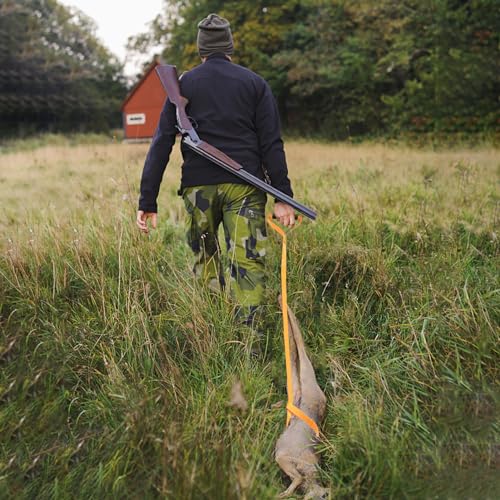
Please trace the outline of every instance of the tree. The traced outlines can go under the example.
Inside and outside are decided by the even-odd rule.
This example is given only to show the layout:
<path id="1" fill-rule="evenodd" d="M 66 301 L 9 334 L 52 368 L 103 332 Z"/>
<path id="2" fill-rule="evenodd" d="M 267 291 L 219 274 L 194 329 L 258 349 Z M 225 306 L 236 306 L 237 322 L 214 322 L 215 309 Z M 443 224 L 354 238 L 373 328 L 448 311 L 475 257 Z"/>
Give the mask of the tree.
<path id="1" fill-rule="evenodd" d="M 55 0 L 23 0 L 19 1 L 5 0 L 0 5 L 0 111 L 3 125 L 8 127 L 8 131 L 51 129 L 56 130 L 102 130 L 119 124 L 119 104 L 126 93 L 120 63 L 96 40 L 94 22 L 78 10 L 65 8 Z"/>
<path id="2" fill-rule="evenodd" d="M 495 128 L 498 112 L 498 97 L 500 89 L 500 65 L 498 56 L 500 13 L 497 3 L 493 0 L 464 1 L 460 0 L 425 0 L 408 2 L 409 8 L 404 30 L 394 39 L 393 46 L 407 46 L 406 61 L 402 61 L 400 68 L 406 76 L 399 90 L 395 93 L 383 96 L 383 100 L 391 109 L 391 120 L 397 128 L 412 128 L 418 130 L 454 132 L 459 130 L 471 132 Z"/>
<path id="3" fill-rule="evenodd" d="M 341 139 L 358 135 L 396 133 L 402 130 L 474 131 L 491 129 L 497 126 L 500 65 L 498 56 L 500 13 L 495 0 L 294 0 L 276 1 L 164 0 L 164 8 L 151 25 L 150 31 L 130 39 L 130 49 L 144 53 L 153 45 L 161 45 L 163 59 L 185 71 L 199 63 L 196 45 L 197 22 L 210 12 L 216 12 L 230 20 L 235 41 L 234 61 L 250 68 L 268 80 L 277 99 L 285 127 L 296 132 Z"/>

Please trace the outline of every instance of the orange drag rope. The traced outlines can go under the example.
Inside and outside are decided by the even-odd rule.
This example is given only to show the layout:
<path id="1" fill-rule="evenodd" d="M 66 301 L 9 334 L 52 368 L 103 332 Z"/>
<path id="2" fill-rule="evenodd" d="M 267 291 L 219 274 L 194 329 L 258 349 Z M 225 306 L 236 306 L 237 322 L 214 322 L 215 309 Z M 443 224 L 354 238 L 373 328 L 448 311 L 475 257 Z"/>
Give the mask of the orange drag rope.
<path id="1" fill-rule="evenodd" d="M 268 214 L 267 221 L 271 228 L 281 236 L 282 243 L 281 262 L 281 289 L 282 303 L 283 329 L 287 386 L 287 392 L 288 400 L 286 408 L 287 408 L 286 425 L 289 425 L 292 414 L 306 423 L 315 433 L 319 438 L 319 428 L 315 421 L 308 416 L 299 408 L 293 403 L 293 390 L 292 375 L 291 358 L 289 336 L 288 308 L 287 303 L 287 237 L 285 231 L 272 221 L 272 214 Z M 302 219 L 299 215 L 298 223 L 301 223 Z"/>

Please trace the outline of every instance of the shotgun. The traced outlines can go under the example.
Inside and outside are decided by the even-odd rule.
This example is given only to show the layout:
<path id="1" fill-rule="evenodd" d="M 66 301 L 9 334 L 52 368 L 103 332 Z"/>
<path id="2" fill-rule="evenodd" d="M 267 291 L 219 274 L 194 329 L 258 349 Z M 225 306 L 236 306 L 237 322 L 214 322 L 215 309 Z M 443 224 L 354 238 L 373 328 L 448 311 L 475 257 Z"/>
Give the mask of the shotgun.
<path id="1" fill-rule="evenodd" d="M 177 127 L 182 136 L 182 142 L 195 152 L 205 158 L 228 171 L 252 185 L 273 196 L 280 201 L 288 204 L 312 220 L 316 220 L 316 212 L 298 202 L 291 197 L 275 188 L 269 184 L 248 172 L 239 164 L 220 150 L 206 142 L 200 139 L 186 113 L 186 107 L 188 100 L 181 95 L 176 67 L 171 65 L 160 65 L 156 67 L 156 71 L 169 99 L 176 107 Z"/>

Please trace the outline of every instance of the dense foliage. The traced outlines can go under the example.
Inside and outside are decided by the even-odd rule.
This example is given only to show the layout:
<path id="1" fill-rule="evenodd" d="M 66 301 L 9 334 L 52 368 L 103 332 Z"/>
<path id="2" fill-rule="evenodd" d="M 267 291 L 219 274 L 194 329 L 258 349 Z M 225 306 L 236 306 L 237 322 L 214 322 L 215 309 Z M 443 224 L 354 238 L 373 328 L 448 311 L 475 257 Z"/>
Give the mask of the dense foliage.
<path id="1" fill-rule="evenodd" d="M 59 130 L 101 130 L 120 124 L 119 106 L 126 92 L 120 65 L 95 37 L 95 27 L 92 20 L 76 9 L 68 9 L 54 0 L 0 0 L 0 111 L 2 132 L 28 132 L 42 129 Z"/>
<path id="2" fill-rule="evenodd" d="M 185 70 L 199 63 L 196 47 L 196 23 L 209 12 L 217 12 L 231 21 L 236 46 L 235 62 L 245 65 L 268 79 L 279 103 L 284 123 L 290 129 L 302 133 L 319 133 L 327 137 L 344 138 L 354 135 L 405 131 L 480 132 L 497 128 L 500 64 L 498 55 L 500 12 L 496 0 L 300 0 L 249 0 L 233 1 L 211 0 L 164 0 L 164 10 L 151 25 L 151 31 L 131 39 L 130 47 L 143 53 L 155 45 L 163 46 L 163 58 Z"/>

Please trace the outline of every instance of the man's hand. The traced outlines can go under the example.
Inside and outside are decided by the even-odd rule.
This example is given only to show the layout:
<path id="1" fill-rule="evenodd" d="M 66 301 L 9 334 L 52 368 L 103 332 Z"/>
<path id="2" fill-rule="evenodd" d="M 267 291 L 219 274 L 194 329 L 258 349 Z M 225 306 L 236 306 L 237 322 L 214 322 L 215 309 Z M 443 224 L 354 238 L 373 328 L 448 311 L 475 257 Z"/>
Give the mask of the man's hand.
<path id="1" fill-rule="evenodd" d="M 293 227 L 295 223 L 295 216 L 293 207 L 283 202 L 276 202 L 274 206 L 274 214 L 281 224 L 286 227 Z"/>
<path id="2" fill-rule="evenodd" d="M 150 217 L 151 221 L 152 229 L 156 229 L 157 225 L 157 213 L 151 212 L 147 212 L 140 210 L 137 213 L 137 217 L 136 221 L 138 228 L 139 226 L 140 231 L 147 234 L 149 230 L 147 223 L 147 221 Z"/>

